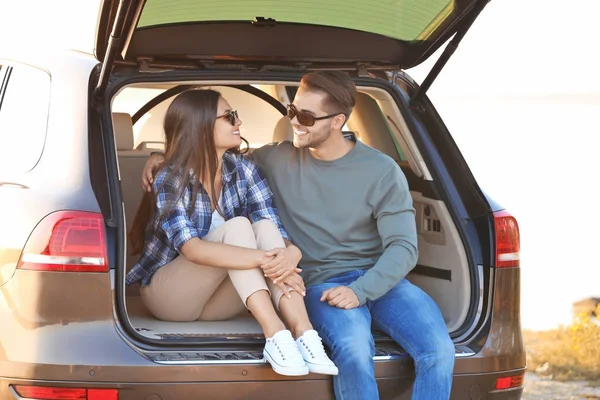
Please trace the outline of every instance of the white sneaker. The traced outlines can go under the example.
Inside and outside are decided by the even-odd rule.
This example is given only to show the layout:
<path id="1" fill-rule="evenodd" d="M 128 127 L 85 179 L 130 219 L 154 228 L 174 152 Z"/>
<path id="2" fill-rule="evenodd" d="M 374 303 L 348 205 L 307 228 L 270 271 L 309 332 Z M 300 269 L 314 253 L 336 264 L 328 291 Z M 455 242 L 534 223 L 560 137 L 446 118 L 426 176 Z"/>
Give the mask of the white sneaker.
<path id="1" fill-rule="evenodd" d="M 295 341 L 310 372 L 331 375 L 338 375 L 338 369 L 332 361 L 328 357 L 322 344 L 322 340 L 315 330 L 308 330 L 300 338 Z"/>
<path id="2" fill-rule="evenodd" d="M 274 371 L 282 375 L 293 376 L 305 375 L 310 372 L 302 356 L 297 347 L 293 337 L 289 330 L 283 330 L 278 332 L 273 337 L 267 338 L 263 353 L 265 358 L 271 365 Z"/>

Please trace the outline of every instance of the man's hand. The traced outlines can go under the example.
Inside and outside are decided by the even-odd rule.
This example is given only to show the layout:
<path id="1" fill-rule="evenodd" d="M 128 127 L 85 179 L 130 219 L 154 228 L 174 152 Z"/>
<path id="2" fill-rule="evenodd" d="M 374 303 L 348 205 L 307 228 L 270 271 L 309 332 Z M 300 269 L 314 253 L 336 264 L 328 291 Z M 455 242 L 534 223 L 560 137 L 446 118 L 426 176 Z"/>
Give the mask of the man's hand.
<path id="1" fill-rule="evenodd" d="M 165 159 L 164 155 L 158 154 L 152 154 L 148 160 L 142 172 L 142 185 L 143 189 L 147 192 L 152 192 L 152 186 L 154 178 L 154 175 L 161 165 L 164 163 Z"/>
<path id="2" fill-rule="evenodd" d="M 337 286 L 323 291 L 320 301 L 327 301 L 329 305 L 348 310 L 359 307 L 360 303 L 358 298 L 355 293 L 352 289 L 346 286 Z"/>
<path id="3" fill-rule="evenodd" d="M 302 257 L 302 252 L 295 246 L 291 245 L 285 248 L 279 248 L 268 251 L 267 255 L 274 256 L 273 260 L 261 266 L 266 277 L 272 279 L 275 284 L 286 278 L 292 274 L 301 272 L 301 269 L 296 267 Z"/>
<path id="4" fill-rule="evenodd" d="M 290 298 L 291 296 L 287 288 L 294 290 L 304 297 L 306 295 L 306 291 L 303 279 L 298 273 L 294 273 L 278 282 L 277 285 L 281 288 L 283 292 L 286 297 Z"/>

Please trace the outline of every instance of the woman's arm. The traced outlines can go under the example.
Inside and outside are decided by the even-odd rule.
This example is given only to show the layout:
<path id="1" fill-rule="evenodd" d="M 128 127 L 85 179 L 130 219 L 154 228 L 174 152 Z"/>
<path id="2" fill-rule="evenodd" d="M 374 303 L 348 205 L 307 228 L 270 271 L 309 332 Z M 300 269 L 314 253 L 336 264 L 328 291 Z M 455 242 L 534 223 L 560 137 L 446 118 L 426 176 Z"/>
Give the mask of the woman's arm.
<path id="1" fill-rule="evenodd" d="M 156 201 L 157 215 L 161 217 L 159 228 L 163 230 L 172 247 L 187 259 L 195 263 L 208 266 L 241 269 L 249 269 L 256 268 L 272 260 L 273 256 L 268 255 L 267 251 L 241 247 L 206 241 L 200 239 L 200 231 L 189 214 L 191 198 L 191 191 L 188 186 L 180 195 L 180 190 L 182 179 L 177 175 L 169 175 L 161 172 L 157 176 L 152 189 L 157 192 Z"/>
<path id="2" fill-rule="evenodd" d="M 273 259 L 273 256 L 269 256 L 267 251 L 240 247 L 226 244 L 204 241 L 196 237 L 193 237 L 182 245 L 180 253 L 188 260 L 197 264 L 215 267 L 237 269 L 250 269 L 257 268 Z"/>

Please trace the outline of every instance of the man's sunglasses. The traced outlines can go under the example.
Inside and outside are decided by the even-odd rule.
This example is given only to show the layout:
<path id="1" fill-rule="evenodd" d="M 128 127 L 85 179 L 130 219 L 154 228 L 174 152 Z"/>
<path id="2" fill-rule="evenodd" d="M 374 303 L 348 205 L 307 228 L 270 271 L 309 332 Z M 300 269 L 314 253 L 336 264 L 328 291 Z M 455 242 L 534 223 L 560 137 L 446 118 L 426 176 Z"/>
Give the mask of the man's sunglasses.
<path id="1" fill-rule="evenodd" d="M 320 117 L 316 117 L 310 114 L 305 112 L 299 111 L 297 109 L 292 103 L 287 106 L 287 115 L 290 120 L 292 120 L 297 116 L 298 123 L 303 126 L 310 127 L 315 125 L 316 121 L 331 118 L 341 114 L 340 112 Z"/>
<path id="2" fill-rule="evenodd" d="M 233 126 L 235 126 L 236 122 L 239 118 L 237 110 L 228 110 L 230 111 L 226 111 L 223 115 L 218 116 L 217 119 L 223 118 L 227 119 L 229 123 Z"/>

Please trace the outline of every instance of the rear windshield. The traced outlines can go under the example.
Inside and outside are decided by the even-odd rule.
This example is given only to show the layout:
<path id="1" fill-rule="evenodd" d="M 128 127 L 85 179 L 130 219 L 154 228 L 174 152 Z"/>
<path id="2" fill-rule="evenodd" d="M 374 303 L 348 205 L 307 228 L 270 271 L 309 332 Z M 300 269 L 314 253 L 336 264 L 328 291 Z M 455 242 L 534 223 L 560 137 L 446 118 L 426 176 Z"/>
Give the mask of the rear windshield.
<path id="1" fill-rule="evenodd" d="M 304 0 L 300 1 L 282 0 L 238 0 L 225 2 L 212 0 L 146 0 L 137 28 L 169 24 L 186 23 L 204 21 L 252 21 L 260 17 L 273 19 L 279 22 L 290 22 L 346 28 L 374 33 L 405 41 L 424 40 L 446 19 L 450 17 L 455 8 L 455 0 L 361 0 Z"/>

